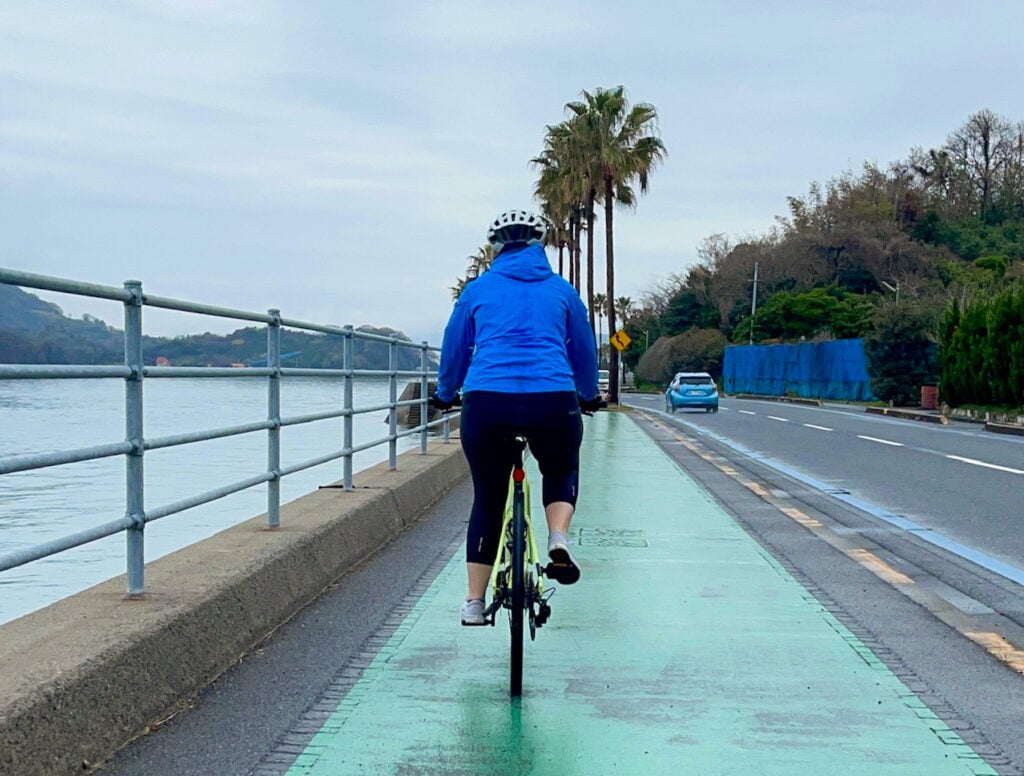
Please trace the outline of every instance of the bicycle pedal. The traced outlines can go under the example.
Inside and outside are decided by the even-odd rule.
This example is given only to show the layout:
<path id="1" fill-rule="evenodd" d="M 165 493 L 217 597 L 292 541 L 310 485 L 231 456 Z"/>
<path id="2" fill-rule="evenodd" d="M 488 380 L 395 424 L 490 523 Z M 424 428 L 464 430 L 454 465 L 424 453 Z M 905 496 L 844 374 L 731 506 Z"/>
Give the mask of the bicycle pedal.
<path id="1" fill-rule="evenodd" d="M 575 583 L 580 577 L 580 570 L 576 565 L 569 563 L 561 563 L 549 562 L 544 570 L 545 576 L 553 580 L 567 585 Z"/>

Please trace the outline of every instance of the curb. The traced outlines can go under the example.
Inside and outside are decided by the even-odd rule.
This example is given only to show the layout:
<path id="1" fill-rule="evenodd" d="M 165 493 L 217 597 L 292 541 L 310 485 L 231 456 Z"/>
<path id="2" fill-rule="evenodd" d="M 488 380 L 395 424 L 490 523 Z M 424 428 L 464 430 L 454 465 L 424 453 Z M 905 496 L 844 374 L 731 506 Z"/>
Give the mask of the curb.
<path id="1" fill-rule="evenodd" d="M 869 406 L 865 408 L 867 413 L 873 414 L 877 414 L 904 419 L 943 424 L 948 426 L 949 420 L 944 415 L 912 410 L 908 410 L 889 407 L 881 407 Z"/>
<path id="2" fill-rule="evenodd" d="M 415 451 L 401 454 L 399 470 L 389 471 L 386 462 L 358 474 L 354 491 L 329 486 L 281 506 L 281 528 L 267 531 L 264 514 L 146 565 L 146 594 L 142 600 L 124 600 L 125 577 L 114 578 L 0 627 L 0 773 L 4 776 L 51 776 L 80 773 L 168 717 L 347 572 L 397 536 L 469 471 L 460 444 L 431 443 L 425 455 Z"/>
<path id="3" fill-rule="evenodd" d="M 816 399 L 796 397 L 747 394 L 737 394 L 728 398 L 741 399 L 747 399 L 773 401 L 783 402 L 816 406 L 823 406 L 821 399 Z"/>
<path id="4" fill-rule="evenodd" d="M 1024 425 L 999 423 L 987 421 L 984 426 L 985 431 L 1002 434 L 1017 435 L 1024 436 Z"/>

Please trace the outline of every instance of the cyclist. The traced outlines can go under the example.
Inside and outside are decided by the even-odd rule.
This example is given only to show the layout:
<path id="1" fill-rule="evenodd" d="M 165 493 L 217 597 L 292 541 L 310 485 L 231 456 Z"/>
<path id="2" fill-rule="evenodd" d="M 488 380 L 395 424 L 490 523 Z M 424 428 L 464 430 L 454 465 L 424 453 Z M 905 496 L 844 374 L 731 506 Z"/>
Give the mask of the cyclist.
<path id="1" fill-rule="evenodd" d="M 485 592 L 498 552 L 500 530 L 515 453 L 513 441 L 516 434 L 526 437 L 542 474 L 542 498 L 548 530 L 549 576 L 564 584 L 575 584 L 581 573 L 566 538 L 577 500 L 579 451 L 583 430 L 580 411 L 592 412 L 602 405 L 598 392 L 595 342 L 581 298 L 569 283 L 552 271 L 542 245 L 548 227 L 544 219 L 524 210 L 509 210 L 491 223 L 486 237 L 498 253 L 488 271 L 465 287 L 451 314 L 444 333 L 436 394 L 430 399 L 435 406 L 448 410 L 462 389 L 461 439 L 474 484 L 474 500 L 467 533 L 467 565 L 468 591 L 461 612 L 462 625 L 484 625 Z"/>

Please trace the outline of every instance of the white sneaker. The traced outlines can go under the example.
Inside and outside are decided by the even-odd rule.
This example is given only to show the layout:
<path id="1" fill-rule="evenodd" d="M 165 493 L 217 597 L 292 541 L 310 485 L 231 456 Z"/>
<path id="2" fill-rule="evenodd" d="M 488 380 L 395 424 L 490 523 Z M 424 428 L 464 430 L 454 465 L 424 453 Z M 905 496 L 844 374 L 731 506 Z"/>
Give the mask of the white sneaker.
<path id="1" fill-rule="evenodd" d="M 464 626 L 479 626 L 487 624 L 484 612 L 485 608 L 485 603 L 483 599 L 473 599 L 464 601 L 461 610 L 461 624 Z"/>
<path id="2" fill-rule="evenodd" d="M 545 573 L 549 578 L 566 585 L 573 584 L 579 580 L 581 572 L 569 548 L 569 539 L 561 532 L 552 532 L 549 537 L 548 546 L 548 554 L 551 562 L 546 566 Z"/>

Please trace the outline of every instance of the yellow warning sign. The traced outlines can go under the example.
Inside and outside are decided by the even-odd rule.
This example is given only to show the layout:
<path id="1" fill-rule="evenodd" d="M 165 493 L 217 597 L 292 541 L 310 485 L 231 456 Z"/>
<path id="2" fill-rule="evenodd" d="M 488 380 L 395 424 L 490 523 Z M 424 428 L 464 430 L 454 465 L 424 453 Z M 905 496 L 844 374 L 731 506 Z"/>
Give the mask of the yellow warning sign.
<path id="1" fill-rule="evenodd" d="M 610 336 L 610 342 L 618 351 L 622 352 L 628 347 L 632 340 L 624 330 L 620 329 Z"/>

